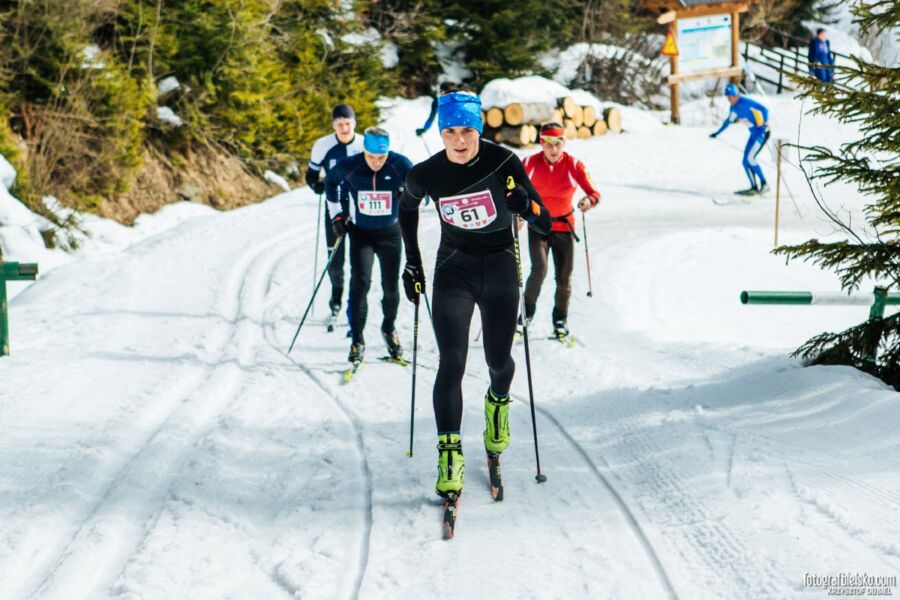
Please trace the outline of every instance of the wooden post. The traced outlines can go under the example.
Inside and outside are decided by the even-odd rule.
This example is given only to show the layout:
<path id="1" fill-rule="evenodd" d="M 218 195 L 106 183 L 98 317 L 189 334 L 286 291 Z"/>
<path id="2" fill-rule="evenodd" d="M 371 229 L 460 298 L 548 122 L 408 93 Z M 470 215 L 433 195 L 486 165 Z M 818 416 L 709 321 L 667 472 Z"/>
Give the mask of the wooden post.
<path id="1" fill-rule="evenodd" d="M 774 246 L 778 248 L 779 219 L 780 215 L 780 201 L 781 179 L 781 167 L 784 141 L 781 138 L 776 141 L 777 153 L 776 172 L 776 191 L 774 237 Z"/>
<path id="2" fill-rule="evenodd" d="M 680 124 L 680 83 L 670 83 L 671 107 L 671 122 L 674 124 Z M 678 67 L 678 56 L 670 56 L 671 74 L 676 76 L 679 72 Z"/>
<path id="3" fill-rule="evenodd" d="M 731 55 L 732 57 L 731 66 L 736 68 L 740 66 L 740 51 L 739 47 L 740 39 L 740 13 L 736 11 L 731 12 L 732 24 L 732 42 Z M 731 81 L 736 84 L 740 83 L 740 76 L 734 76 Z"/>

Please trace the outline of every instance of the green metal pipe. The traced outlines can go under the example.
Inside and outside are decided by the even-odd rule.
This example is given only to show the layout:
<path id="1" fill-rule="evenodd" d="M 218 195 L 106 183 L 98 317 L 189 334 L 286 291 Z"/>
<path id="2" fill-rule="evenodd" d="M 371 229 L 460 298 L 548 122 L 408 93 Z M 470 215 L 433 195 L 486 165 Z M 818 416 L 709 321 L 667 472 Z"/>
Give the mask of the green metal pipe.
<path id="1" fill-rule="evenodd" d="M 848 295 L 843 293 L 798 291 L 789 292 L 781 291 L 741 291 L 740 299 L 742 304 L 808 305 L 871 305 L 875 302 L 883 303 L 882 306 L 889 305 L 900 305 L 900 294 L 890 295 L 885 291 L 878 293 L 883 288 L 877 288 L 873 294 L 860 294 Z"/>
<path id="2" fill-rule="evenodd" d="M 742 304 L 768 304 L 791 305 L 807 305 L 812 304 L 813 296 L 812 292 L 789 292 L 767 291 L 742 291 L 740 297 Z"/>

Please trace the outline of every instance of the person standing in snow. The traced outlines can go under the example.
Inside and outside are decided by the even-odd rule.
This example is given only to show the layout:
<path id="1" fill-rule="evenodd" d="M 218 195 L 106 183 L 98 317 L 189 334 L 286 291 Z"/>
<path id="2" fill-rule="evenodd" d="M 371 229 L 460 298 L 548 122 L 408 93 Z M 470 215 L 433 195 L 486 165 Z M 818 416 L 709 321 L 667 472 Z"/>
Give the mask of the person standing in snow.
<path id="1" fill-rule="evenodd" d="M 730 113 L 719 129 L 709 136 L 714 139 L 733 123 L 739 121 L 746 121 L 750 128 L 750 135 L 744 150 L 742 164 L 750 183 L 750 188 L 736 193 L 743 195 L 753 195 L 766 193 L 769 189 L 763 172 L 756 159 L 771 134 L 768 123 L 768 109 L 760 103 L 745 96 L 740 96 L 736 85 L 729 83 L 725 88 L 724 93 L 731 105 Z"/>
<path id="2" fill-rule="evenodd" d="M 578 239 L 575 233 L 574 212 L 571 201 L 578 185 L 586 195 L 578 203 L 577 208 L 583 213 L 598 205 L 600 194 L 594 186 L 582 162 L 565 151 L 565 131 L 561 124 L 553 122 L 542 125 L 540 131 L 541 152 L 529 156 L 523 161 L 525 170 L 551 215 L 552 227 L 548 236 L 537 232 L 529 226 L 529 251 L 532 265 L 525 289 L 525 321 L 530 325 L 535 313 L 537 300 L 548 269 L 548 256 L 552 251 L 556 281 L 556 292 L 552 318 L 555 335 L 561 339 L 569 335 L 567 324 L 567 314 L 571 291 L 571 277 L 574 261 L 574 241 Z"/>
<path id="3" fill-rule="evenodd" d="M 383 316 L 381 330 L 391 359 L 401 360 L 403 351 L 394 325 L 398 310 L 401 251 L 401 236 L 398 224 L 399 202 L 407 174 L 412 165 L 408 157 L 389 151 L 390 140 L 388 132 L 380 128 L 368 128 L 364 134 L 364 152 L 339 161 L 328 173 L 325 184 L 329 215 L 335 238 L 347 234 L 350 242 L 350 287 L 348 303 L 352 340 L 348 361 L 360 364 L 364 358 L 365 346 L 364 331 L 368 310 L 367 296 L 370 286 L 374 257 L 378 256 L 383 294 L 382 304 Z"/>
<path id="4" fill-rule="evenodd" d="M 833 77 L 834 55 L 831 50 L 830 42 L 827 38 L 827 32 L 823 27 L 816 30 L 816 36 L 811 38 L 808 50 L 809 73 L 813 75 L 821 81 L 827 83 L 833 83 Z"/>
<path id="5" fill-rule="evenodd" d="M 317 194 L 321 195 L 325 190 L 324 180 L 330 170 L 342 159 L 363 152 L 363 142 L 355 133 L 356 118 L 353 108 L 346 104 L 339 104 L 333 108 L 332 115 L 334 133 L 318 138 L 313 146 L 305 177 L 306 183 Z M 329 267 L 328 272 L 332 288 L 329 304 L 332 318 L 336 317 L 340 309 L 343 295 L 344 279 L 345 244 L 341 243 L 336 250 L 336 254 Z M 332 248 L 337 240 L 330 223 L 327 210 L 325 212 L 325 240 L 329 258 L 331 258 Z"/>
<path id="6" fill-rule="evenodd" d="M 400 224 L 407 260 L 403 275 L 405 293 L 410 301 L 419 303 L 419 289 L 424 290 L 425 278 L 418 240 L 419 204 L 426 195 L 432 198 L 440 220 L 441 235 L 434 272 L 432 315 L 439 351 L 439 366 L 433 390 L 433 400 L 438 438 L 438 476 L 435 488 L 437 495 L 455 498 L 463 489 L 465 469 L 460 434 L 463 407 L 462 384 L 469 343 L 469 328 L 475 306 L 479 308 L 483 325 L 484 352 L 491 383 L 485 395 L 485 430 L 482 438 L 489 456 L 498 467 L 500 454 L 510 443 L 508 413 L 510 387 L 516 366 L 511 354 L 519 303 L 518 265 L 514 250 L 515 219 L 521 215 L 538 233 L 550 233 L 550 216 L 516 156 L 511 151 L 479 137 L 483 129 L 480 98 L 469 91 L 453 91 L 439 97 L 438 120 L 444 149 L 410 170 L 401 200 Z"/>

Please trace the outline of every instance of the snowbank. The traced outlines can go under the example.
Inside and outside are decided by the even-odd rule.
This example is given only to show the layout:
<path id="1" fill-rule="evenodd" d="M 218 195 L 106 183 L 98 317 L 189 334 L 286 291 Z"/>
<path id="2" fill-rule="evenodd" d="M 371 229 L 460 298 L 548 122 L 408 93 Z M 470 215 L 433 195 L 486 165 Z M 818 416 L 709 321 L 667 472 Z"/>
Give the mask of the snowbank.
<path id="1" fill-rule="evenodd" d="M 556 105 L 557 99 L 571 95 L 571 90 L 560 83 L 538 76 L 526 76 L 515 79 L 501 78 L 493 80 L 487 83 L 480 93 L 483 108 L 502 107 L 514 102 L 527 102 L 546 103 Z"/>

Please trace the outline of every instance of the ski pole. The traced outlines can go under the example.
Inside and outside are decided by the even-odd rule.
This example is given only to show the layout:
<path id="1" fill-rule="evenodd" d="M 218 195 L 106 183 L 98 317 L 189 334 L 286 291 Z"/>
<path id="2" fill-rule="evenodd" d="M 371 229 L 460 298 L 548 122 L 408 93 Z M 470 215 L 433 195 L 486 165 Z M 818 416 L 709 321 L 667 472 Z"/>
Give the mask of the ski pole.
<path id="1" fill-rule="evenodd" d="M 592 280 L 590 271 L 589 250 L 588 240 L 586 232 L 586 225 L 585 212 L 582 212 L 582 222 L 584 242 L 586 261 L 589 289 L 587 293 L 587 297 L 592 297 Z"/>
<path id="2" fill-rule="evenodd" d="M 547 476 L 541 473 L 537 434 L 535 409 L 533 388 L 527 323 L 523 320 L 523 337 L 526 361 L 526 369 L 534 440 L 536 463 L 536 472 L 535 480 L 539 483 L 546 482 Z M 512 229 L 514 237 L 514 253 L 517 269 L 518 283 L 520 290 L 519 306 L 520 314 L 524 314 L 524 290 L 517 220 L 515 217 L 512 222 Z M 511 175 L 507 180 L 507 188 L 511 189 L 516 185 Z"/>
<path id="3" fill-rule="evenodd" d="M 343 240 L 344 235 L 340 235 L 330 250 L 330 256 L 314 289 L 312 295 L 290 345 L 288 352 L 289 354 L 296 341 L 302 327 L 309 313 L 314 301 L 316 295 L 336 255 L 338 249 Z"/>
<path id="4" fill-rule="evenodd" d="M 314 250 L 314 268 L 312 273 L 313 277 L 313 287 L 315 287 L 315 275 L 318 271 L 318 252 L 320 240 L 320 234 L 322 218 L 322 194 L 318 194 L 317 226 L 316 231 L 316 238 Z M 311 313 L 314 314 L 314 306 Z"/>
<path id="5" fill-rule="evenodd" d="M 417 346 L 419 325 L 419 302 L 416 302 L 414 306 L 413 352 L 412 369 L 411 400 L 410 431 L 409 449 L 407 453 L 407 457 L 413 457 L 414 421 L 415 401 L 416 391 Z M 422 294 L 421 283 L 416 283 L 415 288 L 417 293 Z"/>

